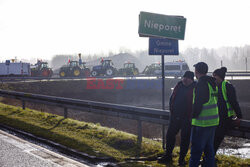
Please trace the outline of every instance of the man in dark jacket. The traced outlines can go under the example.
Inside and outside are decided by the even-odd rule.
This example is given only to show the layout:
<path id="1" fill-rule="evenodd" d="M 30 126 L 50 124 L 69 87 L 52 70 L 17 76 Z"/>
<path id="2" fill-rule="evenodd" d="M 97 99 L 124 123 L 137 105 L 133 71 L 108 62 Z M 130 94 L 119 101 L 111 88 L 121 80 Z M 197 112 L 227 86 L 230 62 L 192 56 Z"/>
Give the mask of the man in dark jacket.
<path id="1" fill-rule="evenodd" d="M 217 99 L 218 89 L 215 82 L 214 78 L 206 75 L 208 71 L 208 67 L 206 63 L 200 62 L 194 65 L 196 78 L 199 80 L 195 88 L 194 98 L 193 105 L 192 122 L 191 137 L 191 154 L 189 166 L 192 167 L 198 167 L 200 162 L 201 155 L 204 151 L 205 156 L 204 158 L 205 162 L 205 166 L 212 167 L 215 165 L 214 148 L 213 144 L 214 140 L 215 130 L 219 123 L 219 119 L 217 103 Z"/>
<path id="2" fill-rule="evenodd" d="M 185 157 L 187 153 L 189 146 L 190 141 L 191 125 L 192 100 L 193 96 L 193 90 L 195 86 L 194 77 L 194 73 L 190 71 L 186 71 L 183 77 L 182 81 L 178 82 L 174 89 L 169 101 L 170 113 L 171 113 L 170 118 L 170 124 L 169 124 L 167 133 L 166 138 L 166 152 L 164 156 L 158 161 L 162 163 L 167 163 L 171 161 L 172 161 L 172 152 L 174 148 L 175 144 L 175 141 L 177 133 L 181 130 L 181 140 L 180 149 L 179 164 L 180 166 L 185 165 Z"/>
<path id="3" fill-rule="evenodd" d="M 235 89 L 233 85 L 229 82 L 225 80 L 224 81 L 227 70 L 227 67 L 221 67 L 220 69 L 216 69 L 213 73 L 214 78 L 215 76 L 217 87 L 218 85 L 218 102 L 219 116 L 220 120 L 219 125 L 216 129 L 214 143 L 214 147 L 215 155 L 217 151 L 226 134 L 229 129 L 233 126 L 234 122 L 238 122 L 242 117 L 242 115 L 240 107 L 237 98 Z"/>

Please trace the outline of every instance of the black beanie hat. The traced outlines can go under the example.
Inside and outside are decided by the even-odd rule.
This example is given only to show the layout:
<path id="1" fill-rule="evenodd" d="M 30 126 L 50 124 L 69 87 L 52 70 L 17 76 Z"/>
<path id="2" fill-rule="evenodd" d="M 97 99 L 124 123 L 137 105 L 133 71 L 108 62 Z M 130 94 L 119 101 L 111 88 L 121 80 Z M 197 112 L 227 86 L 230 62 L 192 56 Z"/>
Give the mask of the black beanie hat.
<path id="1" fill-rule="evenodd" d="M 222 79 L 224 80 L 225 79 L 225 75 L 227 71 L 227 68 L 225 67 L 221 67 L 220 69 L 216 69 L 213 73 L 213 74 L 218 76 Z"/>
<path id="2" fill-rule="evenodd" d="M 194 80 L 194 73 L 191 71 L 186 71 L 183 76 L 184 77 L 189 78 L 193 80 Z"/>

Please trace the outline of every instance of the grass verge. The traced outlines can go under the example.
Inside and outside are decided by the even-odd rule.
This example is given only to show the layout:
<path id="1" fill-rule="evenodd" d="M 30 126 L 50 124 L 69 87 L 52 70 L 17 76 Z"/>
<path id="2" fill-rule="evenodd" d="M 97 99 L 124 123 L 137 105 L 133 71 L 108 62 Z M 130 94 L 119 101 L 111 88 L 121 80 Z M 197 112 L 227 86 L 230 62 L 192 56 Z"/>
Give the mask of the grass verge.
<path id="1" fill-rule="evenodd" d="M 121 162 L 128 158 L 139 157 L 153 157 L 163 153 L 160 142 L 158 142 L 145 138 L 144 138 L 140 149 L 137 143 L 137 136 L 127 133 L 110 128 L 103 127 L 97 124 L 82 122 L 70 119 L 65 119 L 61 116 L 51 114 L 29 109 L 23 110 L 19 107 L 16 107 L 0 103 L 0 122 L 9 126 L 31 133 L 35 135 L 61 144 L 96 157 L 111 157 Z M 239 158 L 226 156 L 218 156 L 219 161 L 217 166 L 248 166 L 250 163 L 250 159 L 244 160 Z M 159 164 L 155 161 L 145 161 L 143 162 L 129 162 L 121 163 L 121 166 L 157 166 L 161 167 L 166 165 Z M 175 148 L 173 155 L 174 163 L 168 166 L 177 166 L 179 149 Z M 189 154 L 185 159 L 189 160 Z"/>

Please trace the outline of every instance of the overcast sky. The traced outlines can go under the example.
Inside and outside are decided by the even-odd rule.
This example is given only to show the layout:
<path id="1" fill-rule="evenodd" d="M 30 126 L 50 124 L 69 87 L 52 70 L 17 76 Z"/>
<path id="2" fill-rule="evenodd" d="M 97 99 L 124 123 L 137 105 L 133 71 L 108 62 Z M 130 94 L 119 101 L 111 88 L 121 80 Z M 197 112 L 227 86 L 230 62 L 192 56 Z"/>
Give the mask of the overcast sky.
<path id="1" fill-rule="evenodd" d="M 218 48 L 224 46 L 237 46 L 239 47 L 250 44 L 250 0 L 149 0 L 50 0 L 0 0 L 0 61 L 16 57 L 19 59 L 26 59 L 35 58 L 50 59 L 57 54 L 76 54 L 80 52 L 84 54 L 102 53 L 106 54 L 111 51 L 117 54 L 120 48 L 126 48 L 132 51 L 148 49 L 148 38 L 139 37 L 138 32 L 138 18 L 140 11 L 171 15 L 183 15 L 187 20 L 186 27 L 185 40 L 179 42 L 180 51 L 184 50 L 188 47 L 197 47 Z"/>

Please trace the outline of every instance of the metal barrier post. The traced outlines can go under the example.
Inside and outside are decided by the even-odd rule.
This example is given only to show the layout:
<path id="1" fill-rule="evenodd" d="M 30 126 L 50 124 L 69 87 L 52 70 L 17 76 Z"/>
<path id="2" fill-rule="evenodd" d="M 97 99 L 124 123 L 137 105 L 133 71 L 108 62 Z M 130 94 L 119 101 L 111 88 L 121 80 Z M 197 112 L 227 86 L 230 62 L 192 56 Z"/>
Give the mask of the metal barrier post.
<path id="1" fill-rule="evenodd" d="M 165 145 L 166 147 L 165 143 L 166 144 L 165 140 L 166 142 L 166 136 L 165 129 L 165 125 L 162 125 L 162 148 L 165 149 L 166 148 Z"/>
<path id="2" fill-rule="evenodd" d="M 137 124 L 138 131 L 138 135 L 137 142 L 141 148 L 142 138 L 142 123 L 139 119 L 138 121 L 138 126 Z"/>
<path id="3" fill-rule="evenodd" d="M 22 100 L 22 109 L 25 110 L 25 102 L 26 101 Z"/>
<path id="4" fill-rule="evenodd" d="M 64 118 L 67 118 L 68 116 L 67 108 L 65 106 L 64 111 Z"/>

